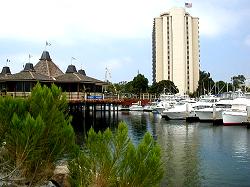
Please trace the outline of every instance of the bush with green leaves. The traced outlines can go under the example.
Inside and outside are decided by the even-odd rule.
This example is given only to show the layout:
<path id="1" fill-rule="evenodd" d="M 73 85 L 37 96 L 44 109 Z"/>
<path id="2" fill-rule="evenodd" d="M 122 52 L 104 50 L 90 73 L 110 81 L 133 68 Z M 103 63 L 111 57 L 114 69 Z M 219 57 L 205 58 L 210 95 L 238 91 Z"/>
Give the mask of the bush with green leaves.
<path id="1" fill-rule="evenodd" d="M 161 159 L 161 149 L 149 133 L 145 133 L 144 137 L 137 147 L 134 145 L 128 136 L 128 130 L 125 123 L 121 122 L 118 127 L 118 130 L 113 134 L 109 128 L 103 133 L 100 132 L 96 133 L 92 128 L 88 133 L 83 148 L 76 157 L 76 158 L 69 162 L 70 180 L 72 186 L 79 187 L 90 186 L 107 187 L 112 186 L 125 187 L 131 186 L 138 187 L 159 186 L 161 180 L 163 176 L 163 165 Z"/>
<path id="2" fill-rule="evenodd" d="M 8 97 L 0 98 L 0 133 L 2 145 L 0 151 L 0 181 L 8 180 L 8 182 L 13 182 L 22 184 L 25 183 L 31 186 L 38 185 L 49 179 L 53 174 L 54 169 L 58 161 L 62 159 L 67 159 L 70 155 L 77 147 L 75 143 L 75 136 L 74 131 L 71 125 L 71 117 L 68 116 L 67 111 L 67 101 L 65 95 L 63 95 L 61 89 L 52 84 L 51 88 L 37 84 L 32 91 L 31 96 L 27 99 L 17 99 Z"/>

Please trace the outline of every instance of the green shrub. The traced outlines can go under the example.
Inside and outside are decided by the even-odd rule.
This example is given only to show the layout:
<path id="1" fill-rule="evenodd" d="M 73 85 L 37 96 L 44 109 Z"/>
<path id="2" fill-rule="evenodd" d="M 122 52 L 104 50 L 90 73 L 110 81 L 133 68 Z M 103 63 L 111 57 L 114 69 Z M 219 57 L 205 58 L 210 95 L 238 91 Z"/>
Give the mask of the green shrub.
<path id="1" fill-rule="evenodd" d="M 87 186 L 100 186 L 104 187 L 109 186 L 135 186 L 139 187 L 148 186 L 158 186 L 163 176 L 163 168 L 161 160 L 160 148 L 149 133 L 146 133 L 143 139 L 136 148 L 128 137 L 128 130 L 125 123 L 120 123 L 118 129 L 114 134 L 108 129 L 103 133 L 100 132 L 96 133 L 91 128 L 87 135 L 86 142 L 83 147 L 83 149 L 69 164 L 70 178 L 72 186 L 80 187 Z"/>
<path id="2" fill-rule="evenodd" d="M 28 100 L 19 100 L 7 98 L 0 98 L 0 104 L 3 103 L 7 108 L 3 106 L 0 107 L 0 120 L 3 119 L 0 128 L 2 132 L 2 141 L 3 143 L 0 152 L 0 176 L 5 176 L 1 179 L 17 183 L 17 180 L 20 184 L 27 183 L 31 186 L 38 185 L 42 183 L 53 175 L 54 168 L 59 160 L 69 158 L 70 154 L 77 149 L 75 142 L 75 135 L 71 124 L 71 118 L 67 114 L 67 102 L 66 97 L 62 94 L 61 90 L 54 85 L 50 88 L 37 84 L 33 90 Z M 6 113 L 11 111 L 13 113 Z"/>
<path id="3" fill-rule="evenodd" d="M 10 129 L 10 123 L 12 118 L 15 112 L 19 117 L 25 118 L 24 117 L 27 115 L 28 111 L 28 105 L 27 100 L 21 99 L 20 98 L 16 99 L 10 96 L 5 96 L 7 97 L 0 97 L 0 146 L 5 140 L 6 131 L 7 133 Z"/>

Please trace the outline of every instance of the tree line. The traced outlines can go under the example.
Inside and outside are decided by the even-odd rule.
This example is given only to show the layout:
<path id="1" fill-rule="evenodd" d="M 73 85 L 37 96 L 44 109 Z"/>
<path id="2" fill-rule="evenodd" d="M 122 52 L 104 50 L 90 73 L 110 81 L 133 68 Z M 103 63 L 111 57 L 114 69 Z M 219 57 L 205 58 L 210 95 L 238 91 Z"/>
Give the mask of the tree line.
<path id="1" fill-rule="evenodd" d="M 117 83 L 112 84 L 111 82 L 107 88 L 107 92 L 111 93 L 120 94 L 129 93 L 138 95 L 142 93 L 150 93 L 159 95 L 160 94 L 164 92 L 175 94 L 179 92 L 178 88 L 177 87 L 172 81 L 168 80 L 164 80 L 154 83 L 150 86 L 148 80 L 144 75 L 140 74 L 139 74 L 133 78 L 133 80 L 126 82 L 128 81 L 124 81 Z M 244 75 L 238 75 L 231 77 L 231 82 L 218 81 L 214 81 L 209 72 L 204 71 L 200 71 L 200 76 L 197 90 L 193 93 L 186 93 L 192 96 L 197 97 L 201 95 L 208 94 L 218 94 L 230 91 L 234 91 L 238 89 L 242 89 L 245 91 L 250 91 L 250 87 L 249 89 L 245 84 L 246 79 Z"/>

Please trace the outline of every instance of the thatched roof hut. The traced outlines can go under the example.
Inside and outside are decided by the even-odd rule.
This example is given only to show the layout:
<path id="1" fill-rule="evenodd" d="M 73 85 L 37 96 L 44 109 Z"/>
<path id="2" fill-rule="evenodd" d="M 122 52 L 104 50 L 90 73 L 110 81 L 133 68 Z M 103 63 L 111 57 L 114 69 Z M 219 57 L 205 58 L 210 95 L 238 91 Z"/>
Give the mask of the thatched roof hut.
<path id="1" fill-rule="evenodd" d="M 33 67 L 33 64 L 29 63 L 27 63 L 22 71 L 18 73 L 14 74 L 6 73 L 2 75 L 4 76 L 0 76 L 0 84 L 1 82 L 0 89 L 3 90 L 7 90 L 10 92 L 30 92 L 35 84 L 39 81 L 40 83 L 45 84 L 43 83 L 49 84 L 54 81 L 53 80 L 52 78 L 41 74 L 36 72 Z M 8 70 L 4 70 L 1 72 L 8 72 Z"/>
<path id="2" fill-rule="evenodd" d="M 106 83 L 100 80 L 96 79 L 86 76 L 84 69 L 79 72 L 81 73 L 77 72 L 75 65 L 69 65 L 66 71 L 66 73 L 60 76 L 57 76 L 55 79 L 55 83 L 59 85 L 60 85 L 60 87 L 64 88 L 68 91 L 72 91 L 87 90 L 85 89 L 96 91 L 102 92 L 102 85 L 105 85 Z"/>
<path id="3" fill-rule="evenodd" d="M 86 92 L 84 91 L 93 92 L 102 92 L 102 86 L 107 84 L 106 83 L 97 79 L 86 76 L 85 70 L 81 70 L 80 69 L 78 73 L 74 65 L 69 65 L 67 69 L 65 74 L 54 64 L 50 56 L 48 51 L 43 51 L 42 55 L 38 62 L 34 67 L 32 63 L 26 63 L 24 69 L 20 72 L 15 74 L 11 74 L 9 67 L 3 67 L 2 73 L 0 73 L 0 90 L 4 90 L 8 92 L 30 92 L 34 85 L 38 82 L 49 85 L 53 83 L 61 87 L 63 91 L 70 92 Z"/>
<path id="4" fill-rule="evenodd" d="M 41 74 L 51 77 L 56 77 L 62 75 L 63 75 L 63 73 L 52 60 L 50 57 L 49 52 L 47 51 L 43 51 L 41 58 L 40 58 L 38 63 L 34 66 L 35 71 Z"/>

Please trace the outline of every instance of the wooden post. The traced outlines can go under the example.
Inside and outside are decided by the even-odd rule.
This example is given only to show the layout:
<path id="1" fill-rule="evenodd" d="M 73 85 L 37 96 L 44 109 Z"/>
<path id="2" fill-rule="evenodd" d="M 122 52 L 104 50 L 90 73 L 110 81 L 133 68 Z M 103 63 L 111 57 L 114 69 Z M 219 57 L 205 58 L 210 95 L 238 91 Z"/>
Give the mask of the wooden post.
<path id="1" fill-rule="evenodd" d="M 217 105 L 213 104 L 213 121 L 217 120 L 216 119 L 216 106 Z"/>

